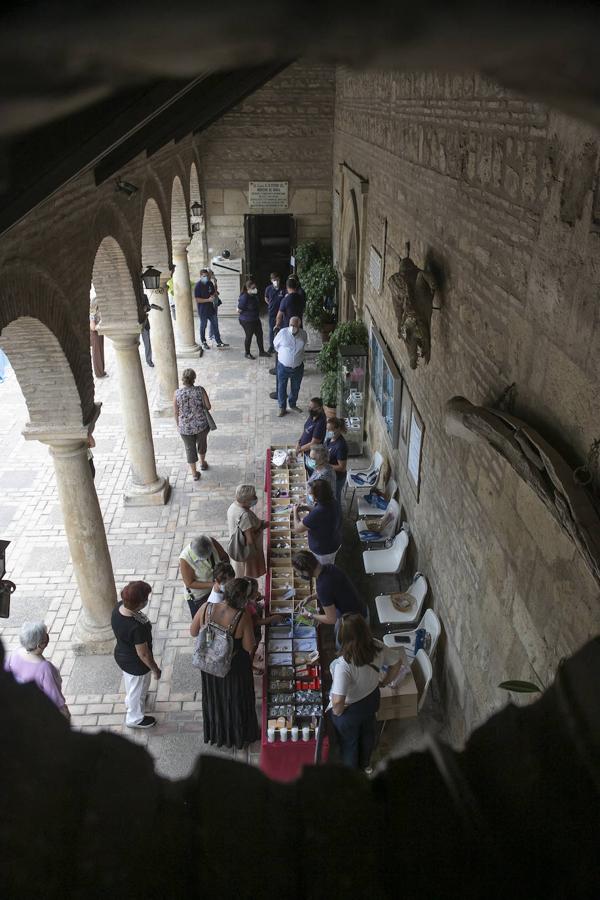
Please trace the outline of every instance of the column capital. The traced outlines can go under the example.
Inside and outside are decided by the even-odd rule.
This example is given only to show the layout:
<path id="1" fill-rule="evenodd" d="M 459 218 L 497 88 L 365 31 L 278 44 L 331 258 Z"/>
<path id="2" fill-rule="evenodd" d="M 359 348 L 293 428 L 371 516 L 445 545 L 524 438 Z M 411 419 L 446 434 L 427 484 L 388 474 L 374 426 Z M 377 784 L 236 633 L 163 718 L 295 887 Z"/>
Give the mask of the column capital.
<path id="1" fill-rule="evenodd" d="M 181 255 L 187 254 L 187 250 L 189 246 L 190 240 L 180 240 L 172 242 L 172 250 L 173 256 L 178 255 L 183 256 Z"/>
<path id="2" fill-rule="evenodd" d="M 137 348 L 140 342 L 141 324 L 138 324 L 139 330 L 134 332 L 128 326 L 127 331 L 114 326 L 110 326 L 105 329 L 98 329 L 111 340 L 117 350 L 123 350 Z"/>
<path id="3" fill-rule="evenodd" d="M 44 425 L 34 425 L 28 422 L 22 433 L 25 440 L 37 440 L 50 446 L 52 451 L 66 455 L 76 455 L 82 448 L 86 450 L 89 430 L 89 425 L 56 426 Z"/>

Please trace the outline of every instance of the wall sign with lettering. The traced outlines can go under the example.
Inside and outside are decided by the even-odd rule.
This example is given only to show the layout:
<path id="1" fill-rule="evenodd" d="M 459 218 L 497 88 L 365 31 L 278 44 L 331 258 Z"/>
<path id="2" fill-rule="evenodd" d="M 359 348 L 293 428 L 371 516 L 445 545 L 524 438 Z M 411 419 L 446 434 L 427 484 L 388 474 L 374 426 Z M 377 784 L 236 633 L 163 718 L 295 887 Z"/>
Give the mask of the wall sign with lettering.
<path id="1" fill-rule="evenodd" d="M 249 181 L 248 204 L 250 209 L 267 209 L 288 210 L 288 181 Z"/>

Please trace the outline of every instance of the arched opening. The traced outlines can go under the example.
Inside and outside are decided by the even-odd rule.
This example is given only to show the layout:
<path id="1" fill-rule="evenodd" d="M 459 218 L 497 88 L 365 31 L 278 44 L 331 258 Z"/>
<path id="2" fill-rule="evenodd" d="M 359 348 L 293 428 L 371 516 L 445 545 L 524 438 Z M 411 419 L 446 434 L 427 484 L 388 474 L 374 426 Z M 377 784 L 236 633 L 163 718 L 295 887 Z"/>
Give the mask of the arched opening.
<path id="1" fill-rule="evenodd" d="M 144 269 L 150 265 L 162 272 L 164 280 L 168 278 L 170 260 L 165 225 L 158 204 L 154 198 L 150 197 L 147 201 L 144 210 L 142 230 L 142 264 Z"/>
<path id="2" fill-rule="evenodd" d="M 139 332 L 139 324 L 142 319 L 139 307 L 139 296 L 141 290 L 133 278 L 123 250 L 117 240 L 111 236 L 107 236 L 102 239 L 95 254 L 92 272 L 92 283 L 104 328 L 118 328 L 124 332 Z"/>
<path id="3" fill-rule="evenodd" d="M 208 260 L 207 256 L 206 235 L 204 208 L 204 203 L 202 197 L 197 166 L 193 161 L 190 168 L 190 205 L 196 202 L 201 204 L 203 212 L 199 224 L 199 229 L 192 232 L 191 240 L 188 246 L 188 253 L 189 265 L 192 278 L 196 278 L 200 269 L 206 265 Z"/>
<path id="4" fill-rule="evenodd" d="M 352 321 L 361 315 L 361 301 L 357 276 L 358 268 L 359 224 L 355 192 L 351 189 L 345 211 L 342 232 L 342 255 L 341 276 L 342 286 L 341 307 L 342 319 Z"/>
<path id="5" fill-rule="evenodd" d="M 180 177 L 176 176 L 173 182 L 171 201 L 172 258 L 174 269 L 172 281 L 169 285 L 169 300 L 174 302 L 175 308 L 174 313 L 178 355 L 183 357 L 196 355 L 199 347 L 195 342 L 194 313 L 188 253 L 188 247 L 190 240 L 188 210 Z"/>
<path id="6" fill-rule="evenodd" d="M 189 223 L 188 214 L 184 192 L 180 178 L 176 176 L 173 182 L 171 197 L 171 222 L 172 246 L 181 245 L 187 245 L 190 239 L 189 234 Z"/>

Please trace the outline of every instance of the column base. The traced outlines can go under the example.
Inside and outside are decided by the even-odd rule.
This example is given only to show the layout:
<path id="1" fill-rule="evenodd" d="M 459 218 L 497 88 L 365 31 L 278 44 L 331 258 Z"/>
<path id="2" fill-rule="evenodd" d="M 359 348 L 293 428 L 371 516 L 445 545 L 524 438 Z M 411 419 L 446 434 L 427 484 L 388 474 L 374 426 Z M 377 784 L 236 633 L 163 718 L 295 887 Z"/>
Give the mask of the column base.
<path id="1" fill-rule="evenodd" d="M 200 346 L 195 343 L 189 345 L 177 346 L 176 349 L 176 354 L 177 358 L 198 357 L 200 350 Z"/>
<path id="2" fill-rule="evenodd" d="M 106 655 L 112 653 L 115 645 L 115 638 L 111 625 L 99 626 L 89 622 L 86 618 L 85 613 L 83 610 L 80 615 L 74 630 L 72 649 L 76 655 Z"/>
<path id="3" fill-rule="evenodd" d="M 127 487 L 123 495 L 124 506 L 147 506 L 166 505 L 169 499 L 171 492 L 171 487 L 168 478 L 160 477 L 153 484 L 140 486 L 130 483 Z"/>

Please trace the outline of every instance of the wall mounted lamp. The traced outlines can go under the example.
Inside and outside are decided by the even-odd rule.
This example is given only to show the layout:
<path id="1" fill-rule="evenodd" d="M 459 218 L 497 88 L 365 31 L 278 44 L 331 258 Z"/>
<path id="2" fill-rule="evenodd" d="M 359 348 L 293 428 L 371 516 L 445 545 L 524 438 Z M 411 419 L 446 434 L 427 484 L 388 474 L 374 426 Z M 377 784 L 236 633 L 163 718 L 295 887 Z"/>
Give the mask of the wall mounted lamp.
<path id="1" fill-rule="evenodd" d="M 125 193 L 130 199 L 138 190 L 138 187 L 130 182 L 124 180 L 117 176 L 116 183 L 116 191 Z"/>
<path id="2" fill-rule="evenodd" d="M 190 220 L 192 233 L 200 231 L 201 225 L 201 219 L 203 210 L 201 202 L 195 200 L 190 207 L 190 214 L 191 218 Z"/>
<path id="3" fill-rule="evenodd" d="M 161 271 L 158 270 L 151 266 L 148 266 L 141 276 L 142 282 L 146 290 L 157 290 L 160 286 L 160 279 Z"/>

